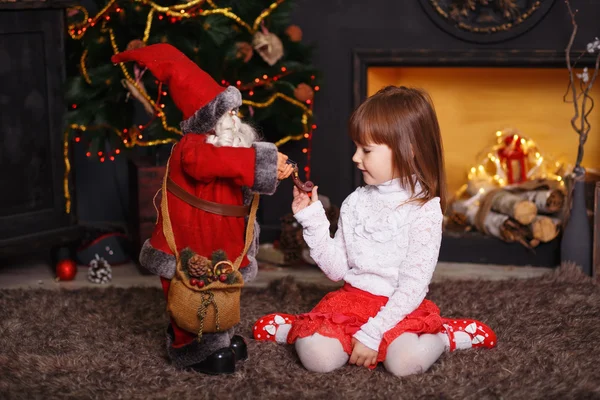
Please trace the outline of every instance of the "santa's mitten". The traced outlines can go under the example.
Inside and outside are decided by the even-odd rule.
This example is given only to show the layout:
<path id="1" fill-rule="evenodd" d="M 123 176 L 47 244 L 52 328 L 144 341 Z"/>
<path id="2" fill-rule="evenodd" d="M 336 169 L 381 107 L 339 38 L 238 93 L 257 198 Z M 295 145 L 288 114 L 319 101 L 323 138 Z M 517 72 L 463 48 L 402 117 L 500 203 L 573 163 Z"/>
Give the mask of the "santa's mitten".
<path id="1" fill-rule="evenodd" d="M 488 326 L 479 321 L 471 319 L 459 319 L 443 318 L 443 327 L 440 333 L 444 333 L 448 336 L 449 346 L 449 351 L 473 348 L 492 348 L 496 346 L 497 342 L 497 338 L 495 332 Z"/>
<path id="2" fill-rule="evenodd" d="M 287 337 L 292 324 L 296 317 L 294 315 L 288 314 L 274 313 L 262 317 L 254 324 L 253 331 L 253 336 L 255 340 L 264 341 L 271 341 L 279 343 L 287 343 Z"/>

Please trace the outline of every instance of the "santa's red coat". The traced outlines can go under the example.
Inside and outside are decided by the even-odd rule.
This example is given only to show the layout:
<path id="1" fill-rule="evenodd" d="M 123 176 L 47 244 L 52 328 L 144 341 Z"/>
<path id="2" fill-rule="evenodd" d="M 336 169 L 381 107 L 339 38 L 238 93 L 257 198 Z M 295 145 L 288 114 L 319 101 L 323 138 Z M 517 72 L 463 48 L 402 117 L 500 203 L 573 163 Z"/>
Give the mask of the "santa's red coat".
<path id="1" fill-rule="evenodd" d="M 169 176 L 177 184 L 191 194 L 202 199 L 226 205 L 243 205 L 242 186 L 253 187 L 255 175 L 255 148 L 216 147 L 206 142 L 206 135 L 188 134 L 183 137 L 179 143 L 174 146 L 169 165 Z M 168 191 L 168 207 L 175 240 L 178 252 L 187 247 L 198 254 L 210 258 L 213 251 L 223 249 L 233 262 L 244 248 L 245 218 L 218 215 L 193 207 Z M 163 231 L 162 209 L 149 244 L 155 248 L 169 254 L 173 254 L 166 241 Z M 245 256 L 241 264 L 241 269 L 249 263 Z"/>

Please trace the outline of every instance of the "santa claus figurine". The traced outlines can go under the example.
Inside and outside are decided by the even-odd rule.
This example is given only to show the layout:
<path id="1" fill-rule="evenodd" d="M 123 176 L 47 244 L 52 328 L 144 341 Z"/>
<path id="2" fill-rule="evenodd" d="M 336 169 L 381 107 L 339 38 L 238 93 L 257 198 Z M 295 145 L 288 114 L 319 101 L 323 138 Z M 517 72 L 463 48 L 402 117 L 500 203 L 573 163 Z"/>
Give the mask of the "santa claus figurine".
<path id="1" fill-rule="evenodd" d="M 257 141 L 256 131 L 237 117 L 237 110 L 242 104 L 241 93 L 236 87 L 221 87 L 204 71 L 177 49 L 168 44 L 157 44 L 120 53 L 112 57 L 113 63 L 133 61 L 146 68 L 159 80 L 168 86 L 169 95 L 184 115 L 180 125 L 184 137 L 173 147 L 169 163 L 167 193 L 168 212 L 177 253 L 186 248 L 209 259 L 214 251 L 222 250 L 233 259 L 243 253 L 250 205 L 255 193 L 274 194 L 279 179 L 288 177 L 294 168 L 286 162 L 288 157 L 278 151 L 274 144 Z M 236 361 L 247 358 L 246 344 L 242 337 L 234 334 L 234 328 L 216 333 L 203 333 L 199 341 L 197 332 L 188 332 L 181 328 L 171 319 L 166 334 L 168 354 L 173 364 L 180 368 L 191 368 L 203 373 L 213 374 L 234 373 Z M 176 271 L 176 258 L 163 232 L 163 214 L 162 209 L 151 238 L 144 243 L 140 256 L 140 264 L 160 277 L 164 293 L 167 298 L 170 285 Z M 240 271 L 245 282 L 251 281 L 257 274 L 258 223 L 254 222 L 254 238 L 240 265 Z"/>

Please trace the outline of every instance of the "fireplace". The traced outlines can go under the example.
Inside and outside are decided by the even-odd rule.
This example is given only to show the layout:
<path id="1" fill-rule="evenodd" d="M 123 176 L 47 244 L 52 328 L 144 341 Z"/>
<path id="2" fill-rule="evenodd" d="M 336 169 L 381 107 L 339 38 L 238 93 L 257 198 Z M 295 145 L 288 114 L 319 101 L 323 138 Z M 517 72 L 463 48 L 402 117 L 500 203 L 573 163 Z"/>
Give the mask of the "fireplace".
<path id="1" fill-rule="evenodd" d="M 388 84 L 422 87 L 430 93 L 434 101 L 440 124 L 444 146 L 449 195 L 453 194 L 466 182 L 469 169 L 478 163 L 477 155 L 483 149 L 494 144 L 496 131 L 513 127 L 534 141 L 546 156 L 552 156 L 558 161 L 572 163 L 576 157 L 578 137 L 569 124 L 574 112 L 571 105 L 563 102 L 563 96 L 567 88 L 568 76 L 563 53 L 553 51 L 479 50 L 443 52 L 423 50 L 370 50 L 353 51 L 353 106 L 357 106 L 367 97 Z M 559 264 L 559 238 L 539 246 L 533 252 L 515 243 L 510 244 L 475 232 L 460 234 L 445 232 L 440 257 L 441 261 L 488 263 L 497 264 L 552 266 Z M 583 165 L 592 170 L 600 170 L 600 137 L 592 133 L 588 139 Z M 589 119 L 593 128 L 600 126 L 600 112 L 593 111 Z M 593 65 L 593 57 L 584 56 L 578 64 L 580 68 Z M 592 98 L 600 99 L 600 89 L 596 85 Z M 360 175 L 354 174 L 355 186 L 361 183 Z"/>

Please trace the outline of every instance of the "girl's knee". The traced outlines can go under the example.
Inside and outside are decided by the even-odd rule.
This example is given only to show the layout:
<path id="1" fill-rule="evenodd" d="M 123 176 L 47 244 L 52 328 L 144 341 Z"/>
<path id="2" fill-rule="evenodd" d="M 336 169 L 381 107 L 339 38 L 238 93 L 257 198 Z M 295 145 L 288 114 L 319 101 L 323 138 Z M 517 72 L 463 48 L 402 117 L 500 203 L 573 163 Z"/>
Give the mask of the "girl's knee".
<path id="1" fill-rule="evenodd" d="M 417 358 L 413 356 L 407 356 L 409 357 L 397 358 L 398 357 L 390 358 L 388 357 L 384 362 L 384 366 L 388 372 L 394 375 L 399 377 L 403 377 L 422 373 L 426 371 L 429 366 L 423 365 L 422 361 Z"/>
<path id="2" fill-rule="evenodd" d="M 313 372 L 325 373 L 330 372 L 341 367 L 347 363 L 349 357 L 343 348 L 339 340 L 332 338 L 325 337 L 319 334 L 315 334 L 305 338 L 301 338 L 296 341 L 295 347 L 301 362 L 306 369 Z"/>
<path id="3" fill-rule="evenodd" d="M 439 359 L 445 348 L 443 341 L 436 335 L 425 334 L 420 336 L 413 333 L 405 333 L 400 336 L 389 345 L 384 363 L 385 368 L 394 375 L 399 376 L 407 376 L 425 372 Z"/>

